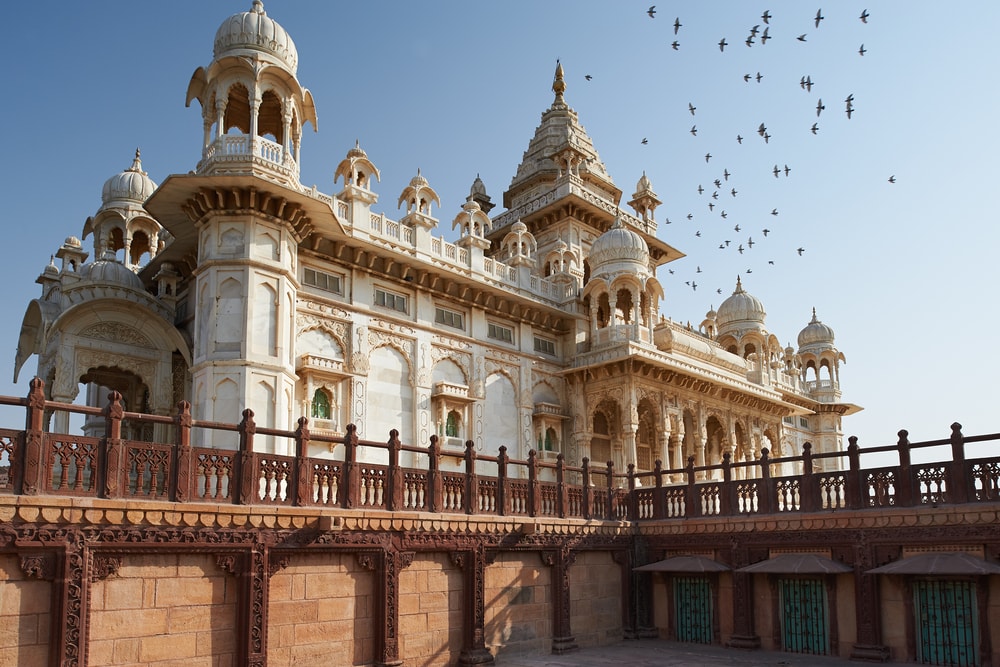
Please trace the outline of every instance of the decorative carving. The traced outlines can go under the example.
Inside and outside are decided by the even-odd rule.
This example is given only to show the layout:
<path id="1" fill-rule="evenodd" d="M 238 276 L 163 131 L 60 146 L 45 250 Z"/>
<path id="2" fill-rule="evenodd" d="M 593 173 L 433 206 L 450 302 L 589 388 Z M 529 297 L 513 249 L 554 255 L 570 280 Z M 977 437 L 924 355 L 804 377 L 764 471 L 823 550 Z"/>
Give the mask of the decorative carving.
<path id="1" fill-rule="evenodd" d="M 118 573 L 122 563 L 122 557 L 119 555 L 95 554 L 92 557 L 91 570 L 90 568 L 91 581 L 103 580 Z"/>
<path id="2" fill-rule="evenodd" d="M 237 575 L 241 572 L 239 555 L 234 553 L 216 554 L 216 565 L 225 572 L 231 575 Z"/>
<path id="3" fill-rule="evenodd" d="M 79 335 L 87 338 L 117 342 L 152 349 L 153 345 L 144 335 L 134 328 L 119 322 L 100 322 L 85 329 Z"/>
<path id="4" fill-rule="evenodd" d="M 52 553 L 35 553 L 33 554 L 22 554 L 20 560 L 20 566 L 25 575 L 32 578 L 48 581 L 52 581 L 56 573 L 56 556 Z"/>

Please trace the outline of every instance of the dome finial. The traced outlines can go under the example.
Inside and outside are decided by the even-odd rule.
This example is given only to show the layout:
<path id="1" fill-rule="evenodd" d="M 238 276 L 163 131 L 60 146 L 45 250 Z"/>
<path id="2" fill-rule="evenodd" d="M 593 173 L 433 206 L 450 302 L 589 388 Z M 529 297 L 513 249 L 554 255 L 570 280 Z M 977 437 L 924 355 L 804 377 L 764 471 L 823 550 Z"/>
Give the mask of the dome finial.
<path id="1" fill-rule="evenodd" d="M 253 0 L 252 5 L 251 11 L 255 13 L 261 14 L 265 13 L 263 4 L 262 0 Z"/>
<path id="2" fill-rule="evenodd" d="M 816 309 L 814 306 L 812 309 L 812 318 L 811 323 L 814 323 L 819 321 L 817 317 Z"/>
<path id="3" fill-rule="evenodd" d="M 563 103 L 563 94 L 566 88 L 563 68 L 558 58 L 557 60 L 557 66 L 555 72 L 554 80 L 552 85 L 552 89 L 555 94 L 555 103 Z"/>
<path id="4" fill-rule="evenodd" d="M 741 278 L 738 274 L 737 278 L 737 282 L 736 287 L 734 291 L 734 294 L 743 293 L 744 291 L 741 281 Z"/>
<path id="5" fill-rule="evenodd" d="M 136 172 L 145 175 L 145 172 L 142 171 L 141 158 L 141 151 L 137 146 L 135 153 L 134 159 L 132 164 L 130 168 L 126 171 Z"/>

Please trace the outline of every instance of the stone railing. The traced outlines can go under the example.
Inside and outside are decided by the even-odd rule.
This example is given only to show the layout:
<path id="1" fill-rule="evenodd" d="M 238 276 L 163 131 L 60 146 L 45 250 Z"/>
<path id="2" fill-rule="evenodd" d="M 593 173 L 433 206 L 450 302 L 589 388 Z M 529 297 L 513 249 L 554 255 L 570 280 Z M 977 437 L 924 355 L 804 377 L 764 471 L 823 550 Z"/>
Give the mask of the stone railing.
<path id="1" fill-rule="evenodd" d="M 857 510 L 926 505 L 1000 502 L 1000 457 L 966 459 L 967 444 L 1000 441 L 1000 434 L 964 438 L 957 423 L 948 439 L 910 444 L 903 430 L 896 445 L 860 449 L 854 436 L 847 451 L 813 455 L 807 442 L 801 456 L 771 459 L 765 448 L 757 460 L 732 463 L 728 453 L 719 465 L 696 466 L 692 455 L 683 468 L 665 469 L 658 459 L 652 471 L 616 470 L 611 462 L 594 467 L 586 457 L 580 466 L 568 466 L 560 453 L 552 461 L 530 450 L 526 460 L 514 460 L 502 446 L 496 456 L 479 455 L 472 440 L 461 450 L 444 450 L 437 435 L 425 447 L 403 444 L 394 429 L 385 442 L 359 439 L 355 425 L 347 425 L 344 437 L 310 432 L 308 419 L 301 418 L 295 431 L 258 427 L 249 408 L 238 425 L 192 419 L 188 402 L 181 402 L 174 417 L 125 412 L 116 391 L 104 410 L 45 401 L 43 381 L 35 378 L 28 398 L 0 397 L 0 404 L 25 407 L 27 413 L 26 430 L 0 430 L 0 468 L 8 464 L 6 493 L 271 506 L 302 506 L 391 511 L 410 511 L 631 521 L 664 520 L 717 516 L 766 515 L 846 509 Z M 99 438 L 51 433 L 42 429 L 48 411 L 67 411 L 106 419 L 106 435 Z M 170 443 L 127 440 L 121 435 L 143 423 L 158 424 L 174 432 Z M 236 450 L 201 447 L 195 441 L 206 431 L 236 432 L 239 444 Z M 942 462 L 911 464 L 911 451 L 930 447 L 950 447 L 950 455 Z M 255 451 L 254 440 L 260 437 L 289 440 L 291 456 Z M 890 453 L 898 456 L 897 465 L 861 469 L 861 455 Z M 341 455 L 336 459 L 307 456 L 311 442 Z M 424 468 L 406 468 L 399 463 L 403 452 L 428 463 Z M 462 470 L 442 470 L 442 461 L 460 462 Z M 787 477 L 773 474 L 791 467 L 801 472 Z M 369 463 L 375 451 L 385 464 Z"/>

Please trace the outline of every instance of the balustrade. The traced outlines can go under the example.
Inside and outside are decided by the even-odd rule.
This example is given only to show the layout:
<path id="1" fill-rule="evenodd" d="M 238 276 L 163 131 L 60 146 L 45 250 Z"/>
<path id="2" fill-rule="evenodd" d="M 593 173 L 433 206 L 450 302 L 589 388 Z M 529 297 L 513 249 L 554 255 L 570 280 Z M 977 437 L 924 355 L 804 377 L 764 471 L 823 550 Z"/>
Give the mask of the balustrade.
<path id="1" fill-rule="evenodd" d="M 807 442 L 802 456 L 770 459 L 766 448 L 758 460 L 731 463 L 728 455 L 717 465 L 695 466 L 691 456 L 683 469 L 665 469 L 659 460 L 652 471 L 616 471 L 612 464 L 594 469 L 585 457 L 581 466 L 567 466 L 561 453 L 553 461 L 531 450 L 526 460 L 512 459 L 503 446 L 496 456 L 479 455 L 472 441 L 465 442 L 465 450 L 443 449 L 436 435 L 427 447 L 402 444 L 394 430 L 387 442 L 360 440 L 353 424 L 343 436 L 309 432 L 305 417 L 294 431 L 256 427 L 249 409 L 239 425 L 192 420 L 189 403 L 181 402 L 175 417 L 124 412 L 115 392 L 105 410 L 44 401 L 43 384 L 35 379 L 28 398 L 0 397 L 0 405 L 21 406 L 27 411 L 26 430 L 0 429 L 0 493 L 118 498 L 144 500 L 376 510 L 639 521 L 781 513 L 871 509 L 942 504 L 1000 502 L 1000 457 L 966 459 L 968 443 L 997 443 L 1000 434 L 965 438 L 955 423 L 950 438 L 913 444 L 903 430 L 896 445 L 866 449 L 864 454 L 896 451 L 900 464 L 862 470 L 860 448 L 853 436 L 847 451 L 813 454 Z M 106 437 L 97 438 L 44 432 L 44 413 L 60 410 L 104 417 Z M 173 442 L 147 442 L 120 438 L 125 421 L 131 431 L 143 423 L 158 424 L 173 432 Z M 192 446 L 192 435 L 221 430 L 239 434 L 238 450 Z M 947 461 L 910 465 L 910 454 L 914 449 L 951 446 Z M 294 442 L 291 456 L 254 451 L 256 437 Z M 326 451 L 343 451 L 342 460 L 308 457 L 311 443 Z M 426 463 L 426 467 L 400 467 L 401 452 Z M 359 462 L 362 449 L 367 460 L 378 450 L 388 465 Z M 462 470 L 441 471 L 441 461 L 458 462 Z M 813 471 L 814 462 L 824 461 L 832 471 Z M 772 472 L 794 468 L 796 475 L 772 476 Z"/>

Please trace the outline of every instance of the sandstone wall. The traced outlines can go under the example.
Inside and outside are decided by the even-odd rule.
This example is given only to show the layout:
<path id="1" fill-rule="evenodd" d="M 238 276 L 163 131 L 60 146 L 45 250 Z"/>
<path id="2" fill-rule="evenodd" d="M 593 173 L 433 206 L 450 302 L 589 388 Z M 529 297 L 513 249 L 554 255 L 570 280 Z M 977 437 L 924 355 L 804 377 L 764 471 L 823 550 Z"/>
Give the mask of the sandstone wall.
<path id="1" fill-rule="evenodd" d="M 406 664 L 415 667 L 428 667 L 452 665 L 462 649 L 463 609 L 463 586 L 462 571 L 451 564 L 447 554 L 420 554 L 400 574 L 399 616 L 400 636 L 400 654 L 406 656 Z"/>
<path id="2" fill-rule="evenodd" d="M 570 623 L 576 642 L 579 646 L 598 646 L 623 640 L 623 611 L 621 569 L 613 560 L 610 552 L 596 551 L 579 554 L 570 569 Z"/>
<path id="3" fill-rule="evenodd" d="M 0 633 L 0 667 L 19 667 L 25 665 L 47 665 L 49 649 L 51 598 L 51 583 L 30 578 L 21 570 L 19 557 L 12 554 L 0 554 L 0 625 L 3 629 Z"/>
<path id="4" fill-rule="evenodd" d="M 548 652 L 552 641 L 551 569 L 543 565 L 538 554 L 509 554 L 500 555 L 486 570 L 485 593 L 485 639 L 487 647 L 496 655 L 512 652 Z"/>

